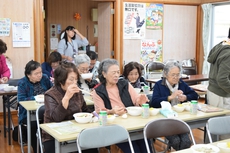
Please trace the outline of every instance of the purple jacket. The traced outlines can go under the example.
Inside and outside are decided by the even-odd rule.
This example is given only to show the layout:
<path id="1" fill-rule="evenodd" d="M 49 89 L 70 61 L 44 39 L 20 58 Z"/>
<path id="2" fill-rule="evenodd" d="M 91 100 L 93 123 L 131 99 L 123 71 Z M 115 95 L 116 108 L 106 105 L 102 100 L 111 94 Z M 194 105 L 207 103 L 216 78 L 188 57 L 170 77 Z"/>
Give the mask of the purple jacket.
<path id="1" fill-rule="evenodd" d="M 6 63 L 6 59 L 4 55 L 0 55 L 0 78 L 5 77 L 7 77 L 9 80 L 10 74 L 11 76 L 10 71 Z"/>

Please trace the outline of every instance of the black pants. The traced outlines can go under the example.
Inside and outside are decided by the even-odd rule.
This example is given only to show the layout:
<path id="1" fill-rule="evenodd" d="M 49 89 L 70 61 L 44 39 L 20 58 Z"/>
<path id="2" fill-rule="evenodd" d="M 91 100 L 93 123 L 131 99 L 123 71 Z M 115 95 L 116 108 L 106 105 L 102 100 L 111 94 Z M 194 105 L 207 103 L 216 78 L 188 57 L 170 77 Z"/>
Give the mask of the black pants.
<path id="1" fill-rule="evenodd" d="M 37 139 L 36 135 L 37 129 L 37 125 L 36 121 L 31 121 L 31 145 L 33 149 L 33 152 L 36 153 L 37 153 Z M 27 125 L 27 118 L 26 118 L 22 120 L 22 123 Z"/>
<path id="2" fill-rule="evenodd" d="M 165 137 L 169 140 L 169 145 L 175 149 L 176 151 L 184 149 L 190 148 L 191 144 L 191 141 L 188 134 L 186 133 L 187 134 L 182 134 L 170 136 Z"/>
<path id="3" fill-rule="evenodd" d="M 43 142 L 44 149 L 44 153 L 55 153 L 55 141 L 54 140 L 51 140 Z M 91 149 L 83 150 L 82 153 L 98 153 L 98 151 L 95 147 L 95 149 Z M 76 147 L 77 149 L 77 146 Z"/>

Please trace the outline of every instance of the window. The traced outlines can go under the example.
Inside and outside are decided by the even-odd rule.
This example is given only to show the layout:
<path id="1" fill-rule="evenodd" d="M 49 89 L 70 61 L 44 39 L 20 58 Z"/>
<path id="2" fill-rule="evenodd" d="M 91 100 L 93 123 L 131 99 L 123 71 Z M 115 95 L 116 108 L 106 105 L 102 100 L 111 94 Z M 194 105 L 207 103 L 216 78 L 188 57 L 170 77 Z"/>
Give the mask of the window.
<path id="1" fill-rule="evenodd" d="M 212 46 L 210 47 L 213 47 L 220 42 L 227 39 L 228 35 L 228 33 L 230 26 L 230 20 L 229 16 L 230 12 L 230 3 L 227 3 L 223 4 L 213 5 L 213 24 L 212 41 Z"/>

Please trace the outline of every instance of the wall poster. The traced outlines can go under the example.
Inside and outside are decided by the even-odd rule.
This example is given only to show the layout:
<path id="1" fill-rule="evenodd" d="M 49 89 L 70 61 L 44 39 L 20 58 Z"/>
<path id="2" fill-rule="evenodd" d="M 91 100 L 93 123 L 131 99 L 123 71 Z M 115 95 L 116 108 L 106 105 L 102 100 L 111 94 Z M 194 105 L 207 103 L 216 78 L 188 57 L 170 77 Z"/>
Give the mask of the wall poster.
<path id="1" fill-rule="evenodd" d="M 11 19 L 9 18 L 0 18 L 0 36 L 9 36 L 10 34 L 10 29 Z"/>
<path id="2" fill-rule="evenodd" d="M 141 39 L 145 37 L 145 16 L 146 12 L 145 8 L 146 4 L 144 3 L 125 2 L 124 2 L 124 16 L 123 14 L 124 22 L 124 39 Z"/>
<path id="3" fill-rule="evenodd" d="M 144 66 L 146 62 L 153 61 L 157 61 L 162 62 L 163 60 L 162 54 L 163 56 L 162 49 L 162 41 L 160 40 L 144 39 L 142 39 L 141 42 L 141 53 L 140 64 L 141 62 Z"/>
<path id="4" fill-rule="evenodd" d="M 150 3 L 146 3 L 146 28 L 148 29 L 159 30 L 163 28 L 163 4 L 156 4 Z"/>
<path id="5" fill-rule="evenodd" d="M 30 39 L 30 23 L 26 22 L 13 22 L 12 25 L 13 41 L 13 47 L 30 47 L 31 40 Z"/>

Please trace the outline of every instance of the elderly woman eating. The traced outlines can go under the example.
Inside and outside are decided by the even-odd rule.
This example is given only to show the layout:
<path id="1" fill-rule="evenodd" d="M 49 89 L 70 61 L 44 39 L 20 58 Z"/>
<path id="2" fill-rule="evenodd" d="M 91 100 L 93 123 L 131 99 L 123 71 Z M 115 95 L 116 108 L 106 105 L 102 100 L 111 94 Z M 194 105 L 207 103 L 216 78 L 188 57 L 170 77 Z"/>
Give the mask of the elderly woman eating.
<path id="1" fill-rule="evenodd" d="M 90 89 L 94 88 L 98 83 L 97 80 L 92 79 L 92 76 L 88 78 L 84 78 L 83 79 L 82 74 L 86 74 L 89 73 L 90 63 L 90 58 L 85 54 L 81 54 L 75 57 L 75 63 L 78 71 L 80 75 L 78 82 L 77 82 L 79 87 L 83 89 L 83 90 L 90 91 Z"/>
<path id="2" fill-rule="evenodd" d="M 90 112 L 90 111 L 87 106 L 82 94 L 77 85 L 78 76 L 79 76 L 78 72 L 74 64 L 67 62 L 63 62 L 54 72 L 54 85 L 50 90 L 45 93 L 45 105 L 44 122 L 46 123 L 55 122 L 59 122 L 73 119 L 73 114 L 79 112 Z M 47 133 L 43 131 L 42 139 L 45 151 L 45 153 L 54 153 L 55 149 L 54 138 Z M 83 151 L 83 153 L 97 153 L 97 149 L 91 149 Z"/>
<path id="3" fill-rule="evenodd" d="M 155 84 L 154 89 L 154 90 L 150 104 L 152 107 L 159 108 L 161 107 L 160 103 L 163 101 L 167 101 L 171 103 L 171 105 L 175 105 L 179 103 L 198 99 L 198 96 L 196 92 L 191 88 L 181 79 L 180 78 L 182 70 L 182 68 L 180 64 L 176 61 L 168 61 L 164 67 L 163 72 L 163 78 Z M 188 134 L 183 134 L 179 135 L 175 135 L 166 137 L 169 141 L 170 146 L 172 146 L 175 150 L 179 150 L 183 149 L 188 148 L 191 146 L 191 142 L 189 138 Z"/>
<path id="4" fill-rule="evenodd" d="M 93 92 L 93 97 L 95 109 L 98 114 L 101 110 L 107 111 L 107 114 L 113 114 L 122 115 L 126 112 L 125 107 L 132 106 L 137 105 L 135 106 L 139 106 L 149 101 L 145 94 L 137 94 L 132 86 L 127 80 L 123 79 L 119 79 L 120 73 L 120 71 L 119 66 L 117 61 L 113 59 L 104 59 L 100 64 L 98 70 L 98 77 L 101 83 Z M 140 140 L 132 141 L 135 153 L 143 153 L 147 152 L 144 141 L 143 139 Z M 121 148 L 121 150 L 125 153 L 130 153 L 131 151 L 128 142 L 124 142 L 126 143 L 121 143 L 116 145 Z"/>

